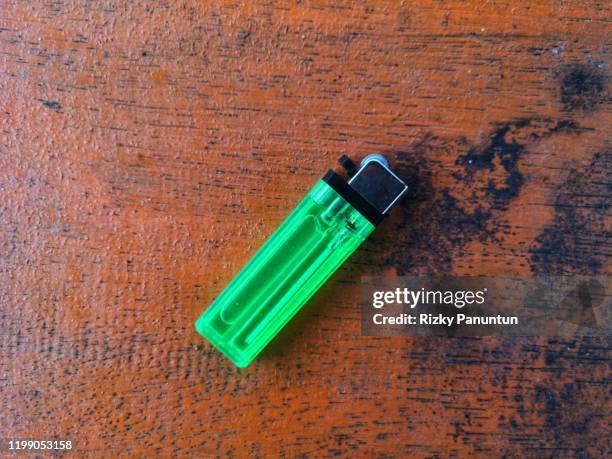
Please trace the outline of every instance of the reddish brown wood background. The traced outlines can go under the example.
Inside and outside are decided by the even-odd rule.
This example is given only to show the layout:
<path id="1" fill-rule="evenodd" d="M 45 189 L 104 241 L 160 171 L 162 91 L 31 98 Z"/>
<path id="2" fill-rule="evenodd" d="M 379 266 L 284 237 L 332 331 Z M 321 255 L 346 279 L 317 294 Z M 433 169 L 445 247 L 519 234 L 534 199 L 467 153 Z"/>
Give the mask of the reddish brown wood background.
<path id="1" fill-rule="evenodd" d="M 90 1 L 29 2 L 0 0 L 0 438 L 72 439 L 77 455 L 284 456 L 557 456 L 600 457 L 610 453 L 610 341 L 606 339 L 429 339 L 360 337 L 358 301 L 361 274 L 609 274 L 610 264 L 611 111 L 609 85 L 612 46 L 609 1 L 515 1 L 354 3 L 333 1 L 311 2 Z M 344 153 L 358 158 L 370 152 L 385 152 L 414 187 L 414 192 L 267 351 L 246 371 L 237 370 L 194 333 L 193 321 L 322 174 Z"/>

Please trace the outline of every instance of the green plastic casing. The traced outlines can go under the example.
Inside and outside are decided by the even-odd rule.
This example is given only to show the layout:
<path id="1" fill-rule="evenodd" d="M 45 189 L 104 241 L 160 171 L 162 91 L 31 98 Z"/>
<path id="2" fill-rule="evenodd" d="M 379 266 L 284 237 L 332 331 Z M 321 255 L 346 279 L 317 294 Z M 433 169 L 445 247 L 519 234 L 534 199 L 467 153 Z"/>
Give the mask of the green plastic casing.
<path id="1" fill-rule="evenodd" d="M 357 248 L 376 227 L 324 181 L 320 180 L 202 315 L 196 321 L 196 330 L 234 363 L 238 367 L 247 367 L 255 358 L 324 283 Z"/>

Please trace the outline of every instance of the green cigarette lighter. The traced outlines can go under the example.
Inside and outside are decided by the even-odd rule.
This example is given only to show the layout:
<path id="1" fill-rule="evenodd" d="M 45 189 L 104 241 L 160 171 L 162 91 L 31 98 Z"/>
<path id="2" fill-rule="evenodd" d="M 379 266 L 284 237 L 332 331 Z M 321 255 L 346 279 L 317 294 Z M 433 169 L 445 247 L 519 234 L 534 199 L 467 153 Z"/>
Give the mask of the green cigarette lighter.
<path id="1" fill-rule="evenodd" d="M 347 181 L 331 169 L 312 189 L 196 322 L 196 330 L 239 367 L 247 367 L 254 359 L 311 297 L 369 235 L 409 187 L 390 169 L 385 156 L 375 154 L 365 157 L 359 168 L 345 155 L 339 160 L 351 178 Z"/>

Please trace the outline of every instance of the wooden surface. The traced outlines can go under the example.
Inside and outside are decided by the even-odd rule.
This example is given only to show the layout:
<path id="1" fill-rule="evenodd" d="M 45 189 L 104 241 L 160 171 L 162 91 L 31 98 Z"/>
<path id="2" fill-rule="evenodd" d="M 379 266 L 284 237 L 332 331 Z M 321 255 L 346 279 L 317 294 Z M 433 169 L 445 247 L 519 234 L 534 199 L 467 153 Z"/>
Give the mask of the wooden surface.
<path id="1" fill-rule="evenodd" d="M 358 303 L 360 276 L 382 274 L 609 274 L 610 262 L 611 111 L 609 90 L 612 48 L 609 1 L 555 1 L 395 2 L 391 4 L 330 2 L 71 1 L 37 2 L 0 1 L 0 438 L 72 439 L 77 456 L 141 455 L 146 456 L 330 456 L 601 457 L 610 453 L 610 340 L 605 338 L 507 339 L 361 338 Z M 343 153 L 358 158 L 373 151 L 386 153 L 415 190 L 249 370 L 238 371 L 194 332 L 195 319 L 314 183 Z"/>

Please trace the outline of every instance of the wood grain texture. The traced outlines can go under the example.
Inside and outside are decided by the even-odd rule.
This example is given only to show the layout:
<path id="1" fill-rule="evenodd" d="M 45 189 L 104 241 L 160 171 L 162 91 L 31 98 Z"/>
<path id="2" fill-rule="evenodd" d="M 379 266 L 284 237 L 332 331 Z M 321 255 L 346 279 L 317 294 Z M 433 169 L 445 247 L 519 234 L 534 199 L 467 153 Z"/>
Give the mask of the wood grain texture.
<path id="1" fill-rule="evenodd" d="M 610 339 L 507 339 L 361 338 L 357 303 L 361 274 L 608 274 L 610 266 L 611 109 L 609 89 L 612 51 L 609 2 L 601 1 L 347 2 L 91 1 L 29 2 L 2 0 L 0 10 L 0 438 L 72 439 L 78 456 L 324 456 L 601 457 L 610 453 Z M 315 182 L 343 153 L 358 158 L 373 151 L 386 153 L 415 190 L 251 368 L 237 370 L 194 333 L 195 319 Z"/>

